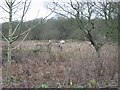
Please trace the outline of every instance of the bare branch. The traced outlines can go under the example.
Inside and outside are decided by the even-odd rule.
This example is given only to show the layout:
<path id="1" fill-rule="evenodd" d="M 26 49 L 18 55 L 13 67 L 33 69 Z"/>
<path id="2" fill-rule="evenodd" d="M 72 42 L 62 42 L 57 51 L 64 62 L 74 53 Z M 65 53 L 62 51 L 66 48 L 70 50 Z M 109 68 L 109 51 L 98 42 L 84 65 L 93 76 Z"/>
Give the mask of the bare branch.
<path id="1" fill-rule="evenodd" d="M 28 3 L 27 10 L 26 7 L 27 2 L 26 0 L 24 6 L 21 19 L 19 23 L 16 27 L 12 34 L 12 36 L 14 35 L 18 28 L 18 27 L 22 28 L 21 27 L 23 20 L 24 17 L 27 12 L 30 5 L 31 1 Z M 19 36 L 19 35 L 15 38 L 13 37 L 13 39 L 17 40 Z M 19 32 L 20 34 L 20 31 Z"/>
<path id="2" fill-rule="evenodd" d="M 22 0 L 17 3 L 18 4 L 13 5 L 13 10 L 16 9 L 20 6 L 24 4 L 22 1 Z"/>
<path id="3" fill-rule="evenodd" d="M 9 11 L 5 9 L 5 8 L 0 5 L 0 9 L 1 8 L 8 13 L 9 13 Z"/>
<path id="4" fill-rule="evenodd" d="M 74 14 L 67 10 L 62 6 L 59 4 L 55 2 L 52 3 L 54 4 L 65 12 L 71 15 L 76 16 Z"/>
<path id="5" fill-rule="evenodd" d="M 31 28 L 30 28 L 22 33 L 12 38 L 15 39 L 14 41 L 18 39 L 19 37 L 32 30 L 41 23 L 43 23 L 41 21 L 35 25 Z M 45 17 L 42 19 L 44 20 L 49 17 L 52 13 L 52 12 Z"/>
<path id="6" fill-rule="evenodd" d="M 13 6 L 16 1 L 17 0 L 15 0 L 11 3 L 12 5 Z"/>
<path id="7" fill-rule="evenodd" d="M 9 1 L 5 0 L 5 2 L 9 8 L 11 7 L 9 3 Z"/>
<path id="8" fill-rule="evenodd" d="M 18 23 L 13 32 L 12 35 L 13 36 L 17 30 L 20 25 L 20 23 Z"/>
<path id="9" fill-rule="evenodd" d="M 4 39 L 8 42 L 10 41 L 3 35 L 1 31 L 0 32 L 0 33 Z"/>
<path id="10" fill-rule="evenodd" d="M 28 35 L 30 31 L 31 30 L 29 30 L 23 39 L 17 46 L 12 49 L 14 49 L 18 48 L 21 44 L 22 46 L 22 44 Z"/>
<path id="11" fill-rule="evenodd" d="M 68 15 L 63 14 L 56 11 L 50 8 L 49 8 L 51 11 L 55 13 L 65 17 L 69 19 Z"/>

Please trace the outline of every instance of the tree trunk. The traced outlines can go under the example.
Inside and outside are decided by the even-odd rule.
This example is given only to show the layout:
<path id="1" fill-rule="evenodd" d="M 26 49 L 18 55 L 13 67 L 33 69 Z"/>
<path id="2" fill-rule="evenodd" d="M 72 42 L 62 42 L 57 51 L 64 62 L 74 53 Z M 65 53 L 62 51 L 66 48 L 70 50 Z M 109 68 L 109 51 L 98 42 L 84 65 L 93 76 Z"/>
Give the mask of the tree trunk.
<path id="1" fill-rule="evenodd" d="M 12 72 L 11 68 L 11 64 L 12 58 L 11 59 L 12 53 L 12 42 L 11 44 L 12 40 L 12 1 L 10 2 L 9 13 L 9 35 L 8 39 L 9 37 L 8 42 L 8 58 L 7 59 L 8 63 L 7 70 L 8 74 L 8 78 L 11 78 L 12 75 L 11 71 Z"/>
<path id="2" fill-rule="evenodd" d="M 91 43 L 94 47 L 96 51 L 98 57 L 100 56 L 100 52 L 99 54 L 100 50 L 99 52 L 100 48 L 94 41 L 90 32 L 88 32 L 87 37 Z"/>

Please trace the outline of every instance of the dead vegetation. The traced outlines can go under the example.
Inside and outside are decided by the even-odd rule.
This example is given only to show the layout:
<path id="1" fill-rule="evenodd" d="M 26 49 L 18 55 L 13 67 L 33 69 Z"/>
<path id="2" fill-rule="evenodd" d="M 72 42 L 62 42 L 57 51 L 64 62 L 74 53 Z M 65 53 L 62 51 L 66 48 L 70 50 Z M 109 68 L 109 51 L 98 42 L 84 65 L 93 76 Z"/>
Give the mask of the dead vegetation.
<path id="1" fill-rule="evenodd" d="M 102 47 L 100 53 L 100 57 L 98 58 L 96 54 L 95 49 L 89 43 L 85 42 L 67 42 L 63 44 L 62 45 L 62 51 L 57 44 L 53 43 L 53 44 L 49 46 L 47 45 L 47 41 L 40 41 L 42 42 L 34 41 L 25 41 L 20 47 L 15 50 L 14 50 L 12 58 L 13 58 L 12 66 L 13 80 L 11 81 L 6 80 L 6 66 L 5 55 L 4 55 L 6 52 L 4 46 L 6 45 L 2 43 L 3 47 L 3 58 L 2 69 L 3 71 L 2 75 L 3 79 L 3 87 L 21 88 L 25 88 L 29 87 L 29 88 L 33 87 L 35 88 L 42 87 L 43 84 L 48 85 L 48 87 L 54 87 L 58 88 L 63 87 L 72 87 L 89 88 L 93 88 L 97 87 L 98 88 L 111 87 L 117 88 L 118 84 L 118 51 L 117 44 L 107 43 Z M 17 41 L 13 46 L 16 45 Z"/>

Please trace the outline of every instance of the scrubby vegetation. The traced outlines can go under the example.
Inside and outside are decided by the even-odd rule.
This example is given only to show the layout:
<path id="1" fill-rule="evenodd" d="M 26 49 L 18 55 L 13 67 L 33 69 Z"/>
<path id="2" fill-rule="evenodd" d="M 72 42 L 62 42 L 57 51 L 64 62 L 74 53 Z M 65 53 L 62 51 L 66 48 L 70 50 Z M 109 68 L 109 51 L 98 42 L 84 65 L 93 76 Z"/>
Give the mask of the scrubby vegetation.
<path id="1" fill-rule="evenodd" d="M 0 60 L 2 57 L 1 65 L 0 65 L 2 72 L 2 76 L 0 76 L 3 80 L 3 85 L 0 79 L 0 84 L 5 88 L 117 88 L 118 86 L 118 41 L 118 32 L 119 24 L 118 22 L 120 18 L 119 15 L 119 3 L 113 2 L 81 2 L 78 0 L 70 0 L 61 3 L 62 0 L 60 0 L 53 2 L 46 2 L 47 6 L 45 7 L 52 12 L 43 18 L 34 19 L 29 21 L 25 21 L 26 14 L 29 9 L 32 0 L 5 0 L 5 2 L 0 6 L 7 15 L 5 18 L 9 22 L 3 22 L 0 26 L 1 29 L 0 34 L 0 50 L 3 52 L 0 52 Z M 48 19 L 48 17 L 53 14 L 56 15 Z M 20 17 L 16 18 L 16 15 Z M 20 16 L 17 14 L 21 14 Z"/>
<path id="2" fill-rule="evenodd" d="M 49 41 L 28 41 L 24 42 L 21 46 L 14 51 L 13 50 L 12 72 L 13 75 L 11 81 L 7 80 L 6 75 L 7 77 L 7 70 L 6 65 L 7 65 L 5 60 L 3 60 L 2 68 L 3 72 L 3 86 L 8 88 L 32 88 L 30 87 L 37 88 L 49 88 L 54 87 L 59 88 L 63 87 L 70 88 L 104 88 L 108 87 L 115 88 L 118 86 L 118 54 L 117 44 L 107 43 L 102 47 L 100 52 L 100 56 L 99 59 L 96 55 L 96 54 L 95 50 L 92 45 L 87 42 L 71 41 L 68 40 L 65 44 L 62 45 L 63 49 L 62 48 L 62 52 L 59 47 L 54 43 L 50 46 L 51 50 L 52 51 L 48 52 L 47 43 Z M 1 43 L 5 45 L 5 42 Z M 16 42 L 14 45 L 18 43 L 20 42 Z M 3 47 L 3 51 L 4 53 L 4 49 Z"/>

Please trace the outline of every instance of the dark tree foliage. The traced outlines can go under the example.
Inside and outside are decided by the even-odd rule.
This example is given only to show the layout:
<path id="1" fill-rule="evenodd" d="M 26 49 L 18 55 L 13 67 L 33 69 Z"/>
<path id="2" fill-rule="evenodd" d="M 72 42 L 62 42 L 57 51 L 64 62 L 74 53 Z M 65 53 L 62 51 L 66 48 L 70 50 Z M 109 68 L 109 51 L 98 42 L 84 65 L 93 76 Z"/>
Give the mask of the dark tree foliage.
<path id="1" fill-rule="evenodd" d="M 85 38 L 85 34 L 81 31 L 83 30 L 79 30 L 79 27 L 78 27 L 75 19 L 73 18 L 68 19 L 63 17 L 59 17 L 55 18 L 52 18 L 45 21 L 42 21 L 42 18 L 29 21 L 27 21 L 22 24 L 21 31 L 18 30 L 15 35 L 16 35 L 21 32 L 25 31 L 27 28 L 25 24 L 26 22 L 29 27 L 31 27 L 35 25 L 35 24 L 41 21 L 44 23 L 42 23 L 37 26 L 31 31 L 26 39 L 27 40 L 43 40 L 54 39 L 52 40 L 57 39 L 59 40 L 64 39 L 71 39 L 82 40 L 86 40 Z M 98 18 L 94 21 L 96 29 L 94 29 L 91 33 L 93 39 L 97 41 L 102 36 L 106 36 L 106 32 L 108 31 L 108 27 L 104 22 L 103 24 L 104 20 L 105 19 L 99 18 Z M 117 41 L 118 33 L 117 27 L 116 29 L 112 31 L 113 32 L 109 34 L 109 38 L 113 41 Z M 7 38 L 8 34 L 8 22 L 6 22 L 2 24 L 2 31 L 5 35 Z M 14 26 L 16 26 L 17 25 L 19 21 L 15 21 L 13 22 L 13 28 L 15 28 Z M 85 19 L 83 19 L 84 24 L 86 22 L 88 21 Z"/>

